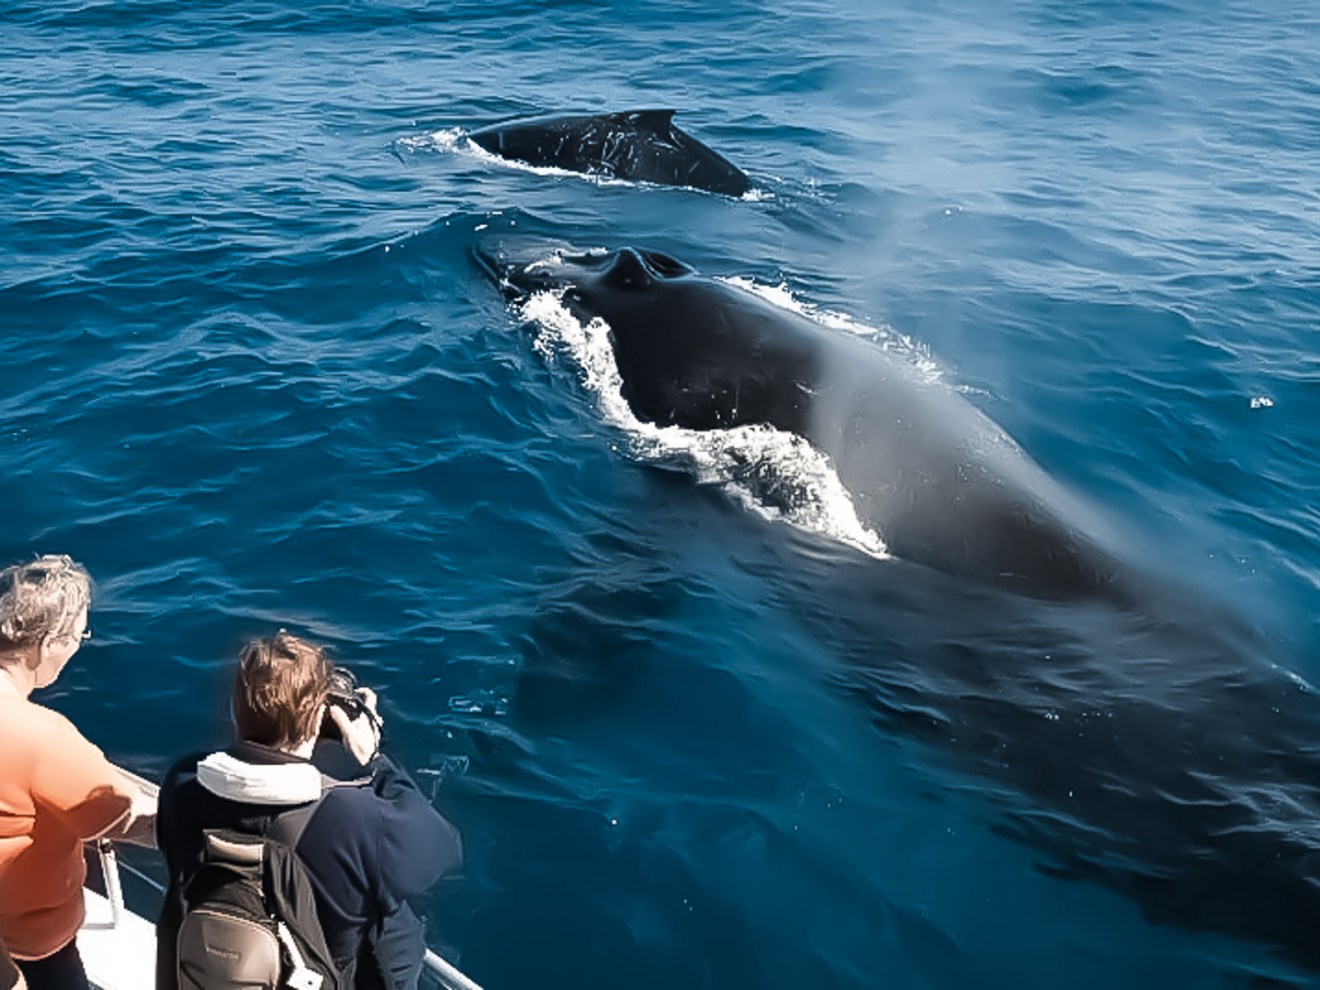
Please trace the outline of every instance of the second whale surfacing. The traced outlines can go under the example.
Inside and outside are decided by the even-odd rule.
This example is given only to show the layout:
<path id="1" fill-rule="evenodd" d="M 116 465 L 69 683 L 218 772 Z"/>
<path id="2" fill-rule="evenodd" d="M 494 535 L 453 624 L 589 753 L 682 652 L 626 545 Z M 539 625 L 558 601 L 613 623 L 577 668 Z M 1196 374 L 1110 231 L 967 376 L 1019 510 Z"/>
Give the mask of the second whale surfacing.
<path id="1" fill-rule="evenodd" d="M 859 557 L 811 563 L 814 595 L 795 605 L 846 665 L 831 676 L 863 701 L 884 732 L 923 742 L 989 787 L 987 800 L 1004 815 L 998 825 L 1036 849 L 1045 870 L 1095 879 L 1134 898 L 1152 920 L 1254 940 L 1315 973 L 1320 964 L 1320 705 L 1306 683 L 1265 661 L 1260 639 L 1231 614 L 1125 567 L 1103 520 L 1053 480 L 994 423 L 957 393 L 864 337 L 833 329 L 734 285 L 707 278 L 665 254 L 633 248 L 578 254 L 509 241 L 478 247 L 478 260 L 512 298 L 552 292 L 577 320 L 605 322 L 624 398 L 639 421 L 704 431 L 759 423 L 800 436 L 828 456 L 863 521 L 876 529 L 894 556 L 925 567 L 896 565 L 871 587 L 877 565 Z M 1280 986 L 1306 978 L 1280 972 Z"/>
<path id="2" fill-rule="evenodd" d="M 589 115 L 549 115 L 511 120 L 474 130 L 468 139 L 492 154 L 536 166 L 551 167 L 636 181 L 687 187 L 738 197 L 753 189 L 749 178 L 728 160 L 673 124 L 673 109 L 653 109 Z"/>

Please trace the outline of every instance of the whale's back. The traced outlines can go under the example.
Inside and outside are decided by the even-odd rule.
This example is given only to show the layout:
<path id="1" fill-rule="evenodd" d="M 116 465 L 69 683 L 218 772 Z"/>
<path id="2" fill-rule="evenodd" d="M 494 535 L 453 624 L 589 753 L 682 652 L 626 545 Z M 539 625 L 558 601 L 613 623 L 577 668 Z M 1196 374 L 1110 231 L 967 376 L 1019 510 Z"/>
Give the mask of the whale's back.
<path id="1" fill-rule="evenodd" d="M 1036 596 L 1059 598 L 1111 593 L 1120 567 L 1109 548 L 1110 535 L 1101 515 L 1053 479 L 996 423 L 943 382 L 931 379 L 869 341 L 823 329 L 821 381 L 805 432 L 810 441 L 830 457 L 861 518 L 874 527 L 894 554 L 952 573 L 965 574 L 1014 587 Z"/>

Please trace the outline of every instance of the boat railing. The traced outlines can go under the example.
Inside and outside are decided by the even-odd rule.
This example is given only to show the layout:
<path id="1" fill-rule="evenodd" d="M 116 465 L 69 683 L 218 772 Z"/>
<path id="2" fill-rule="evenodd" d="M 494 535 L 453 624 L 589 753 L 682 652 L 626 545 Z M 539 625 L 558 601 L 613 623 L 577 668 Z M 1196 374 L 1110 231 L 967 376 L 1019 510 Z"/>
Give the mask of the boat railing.
<path id="1" fill-rule="evenodd" d="M 107 927 L 111 930 L 122 929 L 131 916 L 136 921 L 141 921 L 126 907 L 121 879 L 121 870 L 128 872 L 163 896 L 166 890 L 159 881 L 129 864 L 121 862 L 113 842 L 102 839 L 94 842 L 94 852 L 99 864 L 105 889 L 103 898 L 108 902 L 109 918 L 102 921 L 98 927 Z M 438 953 L 428 947 L 425 951 L 423 965 L 427 977 L 445 990 L 482 990 L 481 986 Z M 158 797 L 159 789 L 153 782 L 127 771 L 122 771 L 152 797 Z"/>

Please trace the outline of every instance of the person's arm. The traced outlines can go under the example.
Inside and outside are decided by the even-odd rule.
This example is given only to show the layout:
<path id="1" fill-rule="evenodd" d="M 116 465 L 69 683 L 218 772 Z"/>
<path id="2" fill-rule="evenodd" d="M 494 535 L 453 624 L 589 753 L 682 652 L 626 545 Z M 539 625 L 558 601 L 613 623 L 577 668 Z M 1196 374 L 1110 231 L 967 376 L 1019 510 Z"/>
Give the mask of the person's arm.
<path id="1" fill-rule="evenodd" d="M 379 849 L 381 876 L 385 887 L 398 897 L 407 898 L 422 894 L 442 877 L 455 871 L 461 866 L 463 857 L 461 837 L 457 829 L 439 813 L 404 771 L 383 754 L 376 756 L 371 765 L 373 790 L 382 802 Z"/>
<path id="2" fill-rule="evenodd" d="M 344 745 L 358 762 L 371 771 L 372 790 L 382 802 L 379 830 L 380 870 L 384 888 L 396 897 L 405 898 L 422 894 L 442 876 L 457 869 L 462 860 L 461 838 L 456 828 L 440 815 L 407 775 L 388 758 L 378 751 L 384 722 L 377 709 L 377 696 L 368 687 L 358 690 L 367 711 L 352 720 L 337 706 L 330 707 L 330 716 L 338 726 Z"/>
<path id="3" fill-rule="evenodd" d="M 144 821 L 150 823 L 154 814 L 154 800 L 149 799 L 138 785 L 107 760 L 101 750 L 83 737 L 69 721 L 52 711 L 40 742 L 41 754 L 33 769 L 31 784 L 33 799 L 62 819 L 71 830 L 85 841 L 105 837 L 122 838 L 141 835 Z"/>
<path id="4" fill-rule="evenodd" d="M 127 787 L 133 789 L 129 816 L 124 820 L 121 831 L 107 833 L 107 838 L 153 848 L 157 846 L 156 831 L 158 792 L 151 785 L 119 767 L 114 768 L 124 779 Z"/>

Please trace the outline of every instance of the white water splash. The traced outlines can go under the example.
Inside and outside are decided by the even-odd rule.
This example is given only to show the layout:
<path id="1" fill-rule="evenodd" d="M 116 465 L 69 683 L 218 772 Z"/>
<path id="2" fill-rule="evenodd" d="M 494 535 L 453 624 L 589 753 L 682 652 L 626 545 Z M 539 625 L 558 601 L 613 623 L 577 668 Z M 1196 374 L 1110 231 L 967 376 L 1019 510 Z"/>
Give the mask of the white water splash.
<path id="1" fill-rule="evenodd" d="M 455 152 L 465 143 L 465 131 L 460 128 L 449 128 L 412 136 L 401 137 L 395 142 L 400 149 L 410 152 Z"/>
<path id="2" fill-rule="evenodd" d="M 718 485 L 742 505 L 768 519 L 780 519 L 805 530 L 823 534 L 879 558 L 888 557 L 883 539 L 863 524 L 828 458 L 799 436 L 759 424 L 721 430 L 701 431 L 659 426 L 637 420 L 622 395 L 622 384 L 608 337 L 608 326 L 598 318 L 583 326 L 561 303 L 559 296 L 550 292 L 535 293 L 521 305 L 521 315 L 541 328 L 534 346 L 551 361 L 566 352 L 579 370 L 585 385 L 596 397 L 604 418 L 627 432 L 633 456 L 649 461 L 679 462 L 692 471 L 699 482 Z"/>

